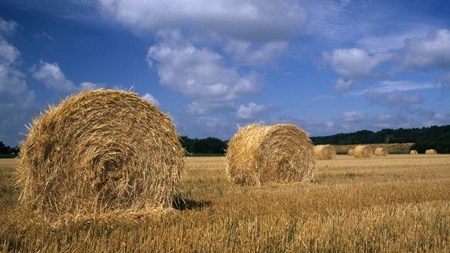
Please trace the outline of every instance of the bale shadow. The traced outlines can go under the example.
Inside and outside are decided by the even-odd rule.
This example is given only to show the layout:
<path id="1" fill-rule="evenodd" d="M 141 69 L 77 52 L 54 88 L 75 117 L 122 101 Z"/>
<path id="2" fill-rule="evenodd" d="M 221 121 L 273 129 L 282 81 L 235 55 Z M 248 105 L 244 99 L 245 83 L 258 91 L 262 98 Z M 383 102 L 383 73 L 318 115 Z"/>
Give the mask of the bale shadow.
<path id="1" fill-rule="evenodd" d="M 172 203 L 172 207 L 177 210 L 183 211 L 184 210 L 188 210 L 201 209 L 211 206 L 211 201 L 199 201 L 188 199 L 184 199 L 180 196 L 176 196 L 173 201 Z"/>

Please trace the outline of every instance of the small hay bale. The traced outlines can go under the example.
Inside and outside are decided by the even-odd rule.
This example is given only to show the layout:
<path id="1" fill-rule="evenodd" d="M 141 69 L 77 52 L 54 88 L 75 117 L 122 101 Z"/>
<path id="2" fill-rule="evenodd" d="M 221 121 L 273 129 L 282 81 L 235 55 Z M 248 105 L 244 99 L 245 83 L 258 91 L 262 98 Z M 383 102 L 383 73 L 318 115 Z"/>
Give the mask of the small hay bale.
<path id="1" fill-rule="evenodd" d="M 348 152 L 348 156 L 353 156 L 354 154 L 354 149 L 349 149 Z"/>
<path id="2" fill-rule="evenodd" d="M 288 124 L 282 124 L 271 126 L 265 126 L 254 124 L 240 129 L 229 142 L 226 155 L 227 166 L 226 171 L 231 182 L 242 185 L 262 185 L 268 183 L 290 183 L 311 180 L 316 166 L 316 160 L 314 152 L 314 147 L 306 132 L 294 125 Z"/>
<path id="3" fill-rule="evenodd" d="M 375 149 L 375 156 L 387 156 L 389 152 L 388 151 L 386 148 L 379 147 Z"/>
<path id="4" fill-rule="evenodd" d="M 21 146 L 21 162 L 17 170 L 18 182 L 22 189 L 21 200 L 48 220 L 64 215 L 102 215 L 114 213 L 122 214 L 160 210 L 171 207 L 177 184 L 184 169 L 183 150 L 179 142 L 179 137 L 170 118 L 149 102 L 139 97 L 136 93 L 101 89 L 103 90 L 85 91 L 68 98 L 55 107 L 51 107 L 44 113 L 34 119 L 26 139 Z"/>
<path id="5" fill-rule="evenodd" d="M 437 154 L 437 151 L 434 149 L 430 149 L 426 150 L 425 154 Z"/>
<path id="6" fill-rule="evenodd" d="M 411 150 L 410 153 L 412 155 L 417 155 L 418 154 L 417 150 Z"/>
<path id="7" fill-rule="evenodd" d="M 332 160 L 336 158 L 336 150 L 334 147 L 334 146 L 327 144 L 329 145 L 318 145 L 314 147 L 314 150 L 316 158 L 320 160 Z"/>
<path id="8" fill-rule="evenodd" d="M 373 149 L 368 145 L 359 145 L 354 148 L 354 157 L 357 158 L 368 158 L 372 157 L 373 153 Z"/>

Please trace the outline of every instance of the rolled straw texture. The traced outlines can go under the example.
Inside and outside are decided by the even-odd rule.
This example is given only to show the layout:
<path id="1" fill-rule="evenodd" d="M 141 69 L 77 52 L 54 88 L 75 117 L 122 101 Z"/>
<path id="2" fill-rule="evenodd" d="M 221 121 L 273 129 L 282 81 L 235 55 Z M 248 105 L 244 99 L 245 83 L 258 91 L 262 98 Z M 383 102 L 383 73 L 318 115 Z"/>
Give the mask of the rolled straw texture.
<path id="1" fill-rule="evenodd" d="M 418 154 L 417 150 L 411 150 L 410 153 L 412 155 L 417 155 Z"/>
<path id="2" fill-rule="evenodd" d="M 327 144 L 329 145 L 318 145 L 314 147 L 315 154 L 317 159 L 322 160 L 332 160 L 336 158 L 336 151 L 334 147 L 334 146 Z"/>
<path id="3" fill-rule="evenodd" d="M 314 153 L 314 147 L 306 132 L 296 126 L 289 124 L 282 124 L 271 126 L 265 126 L 254 124 L 240 129 L 229 142 L 226 157 L 227 164 L 226 171 L 231 182 L 242 185 L 262 185 L 268 183 L 290 183 L 311 180 L 316 166 L 316 159 Z"/>
<path id="4" fill-rule="evenodd" d="M 18 170 L 18 182 L 22 189 L 21 200 L 42 214 L 48 219 L 63 214 L 89 215 L 113 212 L 144 212 L 171 207 L 174 194 L 184 168 L 183 153 L 176 130 L 169 117 L 161 112 L 155 106 L 131 92 L 108 90 L 96 90 L 92 91 L 84 91 L 65 100 L 55 107 L 51 107 L 44 113 L 34 119 L 26 139 L 21 146 L 20 163 Z"/>
<path id="5" fill-rule="evenodd" d="M 437 151 L 434 149 L 430 149 L 426 150 L 425 154 L 437 154 Z"/>
<path id="6" fill-rule="evenodd" d="M 383 148 L 379 147 L 375 149 L 375 156 L 387 156 L 389 152 L 388 151 L 386 148 Z"/>
<path id="7" fill-rule="evenodd" d="M 354 154 L 354 149 L 349 149 L 348 151 L 348 155 L 351 156 L 355 155 Z"/>
<path id="8" fill-rule="evenodd" d="M 372 157 L 373 154 L 373 150 L 370 146 L 366 145 L 359 145 L 354 148 L 354 152 L 353 153 L 355 158 L 368 158 Z"/>

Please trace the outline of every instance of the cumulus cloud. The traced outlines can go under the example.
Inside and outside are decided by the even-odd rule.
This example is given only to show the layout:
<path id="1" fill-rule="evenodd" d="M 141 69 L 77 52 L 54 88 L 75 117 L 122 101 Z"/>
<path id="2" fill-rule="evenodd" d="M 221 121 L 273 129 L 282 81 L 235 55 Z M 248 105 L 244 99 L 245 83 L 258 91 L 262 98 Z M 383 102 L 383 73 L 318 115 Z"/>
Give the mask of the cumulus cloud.
<path id="1" fill-rule="evenodd" d="M 18 24 L 14 21 L 13 20 L 7 21 L 0 17 L 0 34 L 5 35 L 9 35 L 13 34 L 16 30 L 18 26 Z"/>
<path id="2" fill-rule="evenodd" d="M 211 1 L 207 0 L 187 1 L 177 0 L 173 1 L 157 0 L 152 1 L 142 0 L 98 0 L 100 10 L 104 15 L 113 19 L 140 32 L 145 31 L 156 31 L 167 28 L 187 29 L 192 31 L 220 33 L 240 40 L 255 41 L 283 40 L 288 38 L 303 28 L 306 22 L 306 12 L 296 0 L 263 0 L 259 1 L 245 0 L 227 0 Z"/>
<path id="3" fill-rule="evenodd" d="M 182 93 L 183 94 L 196 99 L 196 103 L 191 106 L 197 108 L 195 111 L 200 112 L 207 109 L 197 109 L 201 104 L 221 103 L 225 106 L 231 101 L 236 100 L 248 95 L 255 94 L 261 91 L 263 84 L 257 74 L 253 72 L 241 73 L 235 68 L 226 66 L 223 56 L 207 48 L 199 48 L 184 39 L 179 31 L 172 30 L 157 33 L 160 39 L 158 43 L 149 49 L 147 55 L 147 62 L 151 68 L 155 67 L 160 77 L 160 83 L 165 86 Z"/>
<path id="4" fill-rule="evenodd" d="M 324 53 L 324 57 L 334 71 L 340 75 L 338 82 L 334 86 L 337 91 L 342 91 L 350 89 L 355 84 L 357 84 L 359 79 L 366 78 L 374 78 L 382 76 L 382 74 L 373 70 L 392 57 L 390 54 L 368 54 L 365 50 L 357 48 L 352 48 L 350 49 L 334 49 L 331 54 Z"/>
<path id="5" fill-rule="evenodd" d="M 351 96 L 357 96 L 364 95 L 369 91 L 375 91 L 379 93 L 388 93 L 396 91 L 413 91 L 417 90 L 434 89 L 438 87 L 435 84 L 431 83 L 422 83 L 400 80 L 402 81 L 384 81 L 378 84 L 365 89 L 353 91 L 348 93 L 347 94 Z"/>
<path id="6" fill-rule="evenodd" d="M 83 82 L 78 86 L 68 79 L 67 79 L 57 63 L 48 63 L 41 60 L 39 64 L 35 64 L 30 70 L 32 73 L 34 78 L 41 81 L 45 84 L 47 88 L 67 95 L 82 91 L 80 90 L 93 89 L 99 87 L 99 85 L 94 83 L 88 82 Z"/>
<path id="7" fill-rule="evenodd" d="M 145 99 L 156 106 L 159 106 L 160 104 L 160 103 L 155 97 L 148 93 L 145 94 L 141 97 L 144 99 Z"/>
<path id="8" fill-rule="evenodd" d="M 22 139 L 20 132 L 25 132 L 24 125 L 31 120 L 28 116 L 33 114 L 37 106 L 36 97 L 33 91 L 30 91 L 25 81 L 26 75 L 17 68 L 20 64 L 20 54 L 19 50 L 9 43 L 2 35 L 12 35 L 18 25 L 13 21 L 4 21 L 0 16 L 0 130 L 0 141 L 9 146 L 15 146 L 19 144 L 15 141 Z"/>
<path id="9" fill-rule="evenodd" d="M 336 91 L 345 91 L 360 83 L 364 79 L 382 78 L 393 75 L 410 68 L 422 71 L 428 71 L 442 69 L 446 70 L 450 69 L 450 31 L 446 29 L 440 29 L 430 32 L 425 39 L 415 37 L 406 39 L 403 48 L 391 53 L 375 53 L 369 54 L 363 49 L 358 48 L 342 49 L 336 49 L 329 53 L 323 53 L 324 61 L 340 76 L 334 87 Z M 435 78 L 443 84 L 446 85 L 448 79 L 445 74 Z M 381 66 L 385 66 L 383 70 Z"/>
<path id="10" fill-rule="evenodd" d="M 220 112 L 224 114 L 229 114 L 235 111 L 236 110 L 235 106 L 233 102 L 225 102 L 217 101 L 219 102 L 209 101 L 205 101 L 201 100 L 199 101 L 195 101 L 185 106 L 185 110 L 188 114 L 193 115 L 202 115 Z"/>
<path id="11" fill-rule="evenodd" d="M 367 90 L 365 93 L 366 98 L 370 104 L 389 107 L 400 106 L 406 107 L 412 104 L 417 104 L 423 102 L 423 97 L 417 94 L 410 96 L 406 95 L 402 92 L 397 90 L 389 93 L 382 94 L 376 90 Z"/>
<path id="12" fill-rule="evenodd" d="M 79 90 L 79 88 L 73 84 L 73 82 L 65 78 L 64 74 L 57 63 L 48 63 L 41 60 L 39 64 L 35 64 L 30 70 L 33 74 L 34 78 L 43 82 L 46 86 L 46 87 L 55 91 L 61 92 L 66 94 L 70 94 L 75 92 Z"/>
<path id="13" fill-rule="evenodd" d="M 276 110 L 276 106 L 272 104 L 264 105 L 258 105 L 252 102 L 251 102 L 247 105 L 249 106 L 241 105 L 240 105 L 236 113 L 236 118 L 239 119 L 255 119 L 266 113 Z"/>
<path id="14" fill-rule="evenodd" d="M 235 40 L 231 40 L 225 47 L 225 51 L 237 62 L 241 64 L 250 65 L 259 65 L 272 64 L 279 59 L 284 55 L 288 48 L 288 44 L 285 42 L 273 42 L 265 43 L 259 46 L 258 47 L 249 42 Z"/>
<path id="15" fill-rule="evenodd" d="M 432 69 L 450 69 L 450 31 L 446 29 L 439 29 L 429 33 L 429 34 L 425 39 L 417 38 L 406 39 L 404 48 L 400 55 L 403 69 L 409 67 L 425 71 Z"/>

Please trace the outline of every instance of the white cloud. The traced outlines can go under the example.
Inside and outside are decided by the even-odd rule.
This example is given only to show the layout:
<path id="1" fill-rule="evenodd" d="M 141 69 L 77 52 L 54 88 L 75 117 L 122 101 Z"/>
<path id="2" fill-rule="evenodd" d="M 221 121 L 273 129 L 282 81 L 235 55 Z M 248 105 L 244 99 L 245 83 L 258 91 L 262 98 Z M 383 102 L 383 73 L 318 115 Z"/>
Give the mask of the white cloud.
<path id="1" fill-rule="evenodd" d="M 272 104 L 264 105 L 258 105 L 252 102 L 251 102 L 247 105 L 249 106 L 242 105 L 241 104 L 236 113 L 236 118 L 239 119 L 254 119 L 259 117 L 264 114 L 275 110 L 276 106 Z"/>
<path id="2" fill-rule="evenodd" d="M 374 77 L 379 76 L 379 74 L 373 72 L 374 68 L 375 68 L 392 57 L 390 54 L 374 54 L 370 55 L 364 50 L 356 48 L 349 49 L 335 49 L 329 57 L 330 64 L 332 69 L 336 71 L 340 76 L 348 80 L 349 79 L 371 78 Z"/>
<path id="3" fill-rule="evenodd" d="M 352 48 L 348 49 L 334 49 L 331 54 L 327 53 L 323 53 L 323 56 L 326 62 L 330 64 L 331 68 L 339 74 L 340 76 L 334 87 L 335 90 L 339 92 L 347 90 L 358 84 L 360 79 L 369 78 L 375 78 L 384 76 L 384 73 L 376 72 L 376 68 L 385 62 L 386 62 L 393 56 L 390 54 L 368 54 L 365 50 L 357 48 Z"/>
<path id="4" fill-rule="evenodd" d="M 360 83 L 362 79 L 382 78 L 396 74 L 406 69 L 411 68 L 423 71 L 442 69 L 446 70 L 450 69 L 450 31 L 446 29 L 440 29 L 430 32 L 426 39 L 416 38 L 406 39 L 403 48 L 398 51 L 390 53 L 380 53 L 368 54 L 365 50 L 357 48 L 343 49 L 336 49 L 329 53 L 323 53 L 324 59 L 339 76 L 338 80 L 334 87 L 338 91 L 345 91 Z M 446 74 L 436 77 L 442 84 L 446 85 Z M 406 89 L 418 89 L 411 83 L 414 87 Z M 381 69 L 382 64 L 385 64 L 385 68 Z"/>
<path id="5" fill-rule="evenodd" d="M 367 99 L 370 104 L 389 107 L 398 106 L 408 106 L 412 104 L 423 103 L 423 97 L 417 94 L 410 96 L 406 95 L 402 92 L 398 90 L 382 94 L 376 90 L 367 90 L 365 93 Z"/>
<path id="6" fill-rule="evenodd" d="M 67 79 L 57 63 L 48 63 L 41 60 L 39 64 L 35 64 L 30 70 L 32 73 L 34 78 L 41 81 L 45 84 L 47 88 L 55 91 L 60 92 L 65 95 L 71 95 L 69 94 L 80 92 L 81 90 L 94 89 L 100 87 L 101 85 L 89 82 L 82 82 L 78 87 L 71 81 Z"/>
<path id="7" fill-rule="evenodd" d="M 159 38 L 159 43 L 149 48 L 147 56 L 147 60 L 151 68 L 155 67 L 160 77 L 160 83 L 165 86 L 196 99 L 196 103 L 191 105 L 188 111 L 205 112 L 210 110 L 206 108 L 198 109 L 202 104 L 209 105 L 214 101 L 216 107 L 221 103 L 227 108 L 230 101 L 236 100 L 248 95 L 256 94 L 262 90 L 263 84 L 257 74 L 252 72 L 245 73 L 241 73 L 235 68 L 225 66 L 225 60 L 221 55 L 207 48 L 198 48 L 184 39 L 179 31 L 172 31 L 158 32 Z"/>
<path id="8" fill-rule="evenodd" d="M 110 17 L 138 31 L 156 31 L 167 28 L 186 29 L 203 33 L 212 31 L 242 40 L 251 41 L 258 41 L 283 40 L 288 38 L 304 27 L 306 20 L 306 13 L 296 0 L 263 0 L 259 1 L 245 0 L 221 0 L 215 1 L 203 0 L 189 1 L 177 0 L 173 1 L 157 0 L 152 1 L 142 0 L 98 0 L 101 12 L 106 16 Z"/>
<path id="9" fill-rule="evenodd" d="M 159 105 L 160 107 L 160 103 L 155 97 L 148 93 L 145 94 L 141 97 L 144 99 L 145 99 L 151 103 L 158 107 Z"/>
<path id="10" fill-rule="evenodd" d="M 405 38 L 424 37 L 434 28 L 428 24 L 420 23 L 402 22 L 400 23 L 396 23 L 394 28 L 387 31 L 384 29 L 382 33 L 376 34 L 366 34 L 362 37 L 356 40 L 356 44 L 370 53 L 385 53 L 396 50 L 401 50 L 404 46 Z"/>
<path id="11" fill-rule="evenodd" d="M 17 48 L 16 48 L 10 44 L 5 40 L 0 37 L 0 61 L 4 64 L 10 65 L 11 64 L 16 62 L 20 55 L 20 53 Z"/>
<path id="12" fill-rule="evenodd" d="M 357 96 L 366 94 L 367 91 L 375 91 L 379 93 L 387 93 L 397 91 L 409 91 L 429 89 L 439 88 L 432 83 L 420 83 L 409 81 L 384 81 L 379 84 L 374 86 L 372 86 L 366 89 L 358 90 L 350 92 L 346 95 L 353 96 Z"/>
<path id="13" fill-rule="evenodd" d="M 406 39 L 404 48 L 401 57 L 402 67 L 410 67 L 425 71 L 438 68 L 449 69 L 450 67 L 450 31 L 446 29 L 439 29 L 429 33 L 429 34 L 425 39 L 417 38 Z"/>
<path id="14" fill-rule="evenodd" d="M 350 111 L 343 113 L 343 114 L 342 118 L 344 122 L 353 122 L 362 120 L 367 118 L 367 116 L 363 113 L 359 111 Z"/>
<path id="15" fill-rule="evenodd" d="M 265 43 L 258 47 L 252 46 L 252 43 L 248 42 L 235 40 L 231 40 L 225 47 L 225 52 L 231 55 L 234 60 L 241 64 L 250 65 L 258 65 L 271 64 L 282 57 L 288 48 L 288 44 L 285 42 L 273 42 Z"/>
<path id="16" fill-rule="evenodd" d="M 228 114 L 234 112 L 236 109 L 233 103 L 234 102 L 223 102 L 205 101 L 199 100 L 201 101 L 195 101 L 189 104 L 185 107 L 186 112 L 190 115 L 201 115 L 210 114 L 218 112 L 223 112 L 221 113 Z"/>
<path id="17" fill-rule="evenodd" d="M 14 33 L 18 26 L 18 25 L 15 21 L 9 20 L 11 21 L 5 21 L 1 16 L 0 18 L 0 33 L 5 35 L 9 35 Z"/>
<path id="18" fill-rule="evenodd" d="M 21 72 L 17 67 L 20 62 L 20 54 L 19 50 L 10 44 L 0 35 L 0 130 L 0 139 L 5 145 L 12 146 L 18 145 L 17 140 L 23 139 L 19 132 L 25 132 L 25 128 L 24 125 L 31 120 L 30 115 L 32 115 L 37 106 L 35 93 L 29 89 L 25 81 L 26 75 Z M 0 18 L 0 28 L 1 32 L 13 33 L 16 25 L 14 21 L 6 22 Z"/>
<path id="19" fill-rule="evenodd" d="M 72 83 L 73 82 L 65 78 L 64 74 L 57 63 L 48 63 L 41 60 L 39 64 L 35 64 L 31 69 L 34 78 L 43 82 L 46 86 L 48 88 L 68 95 L 72 93 L 76 92 L 80 89 Z"/>

